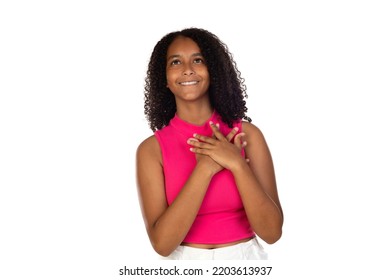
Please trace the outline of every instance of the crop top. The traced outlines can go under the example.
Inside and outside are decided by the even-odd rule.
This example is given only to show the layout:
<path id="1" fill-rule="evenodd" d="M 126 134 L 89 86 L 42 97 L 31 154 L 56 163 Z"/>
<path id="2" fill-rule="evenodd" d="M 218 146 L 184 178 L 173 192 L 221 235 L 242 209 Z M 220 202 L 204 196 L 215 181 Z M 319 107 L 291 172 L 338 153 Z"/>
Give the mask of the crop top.
<path id="1" fill-rule="evenodd" d="M 207 244 L 220 244 L 232 242 L 254 236 L 243 206 L 233 175 L 229 170 L 225 169 L 214 175 L 210 182 L 208 189 L 194 222 L 183 241 L 188 243 Z M 223 123 L 218 113 L 214 111 L 210 119 L 200 126 L 189 123 L 179 118 L 177 114 L 171 119 L 169 124 L 163 128 L 154 133 L 159 143 L 162 154 L 164 175 L 165 179 L 165 192 L 168 205 L 172 203 L 188 179 L 196 165 L 196 155 L 189 150 L 190 146 L 186 141 L 196 133 L 207 136 L 211 136 L 212 132 L 209 122 L 219 123 L 220 131 L 226 136 L 231 130 L 227 124 Z M 239 128 L 239 133 L 242 129 L 241 120 L 233 125 Z M 242 153 L 244 157 L 244 151 Z"/>

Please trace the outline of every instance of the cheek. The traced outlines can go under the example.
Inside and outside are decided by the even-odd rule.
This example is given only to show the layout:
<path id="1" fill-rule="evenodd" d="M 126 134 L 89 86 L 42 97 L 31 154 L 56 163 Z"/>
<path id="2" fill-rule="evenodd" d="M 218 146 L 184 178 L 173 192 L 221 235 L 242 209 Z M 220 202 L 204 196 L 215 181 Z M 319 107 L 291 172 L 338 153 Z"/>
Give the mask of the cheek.
<path id="1" fill-rule="evenodd" d="M 167 76 L 167 83 L 166 87 L 168 88 L 172 88 L 170 87 L 174 85 L 174 80 L 173 82 L 171 78 L 170 80 Z"/>
<path id="2" fill-rule="evenodd" d="M 177 78 L 177 74 L 174 71 L 170 70 L 172 71 L 168 71 L 167 70 L 166 75 L 167 84 L 174 84 L 174 83 Z"/>
<path id="3" fill-rule="evenodd" d="M 206 75 L 203 76 L 205 80 L 206 80 L 208 85 L 210 84 L 210 77 L 207 72 Z"/>
<path id="4" fill-rule="evenodd" d="M 172 79 L 171 74 L 170 76 L 168 72 L 166 76 L 166 81 L 167 85 L 166 85 L 169 89 L 170 84 L 172 83 Z"/>
<path id="5" fill-rule="evenodd" d="M 203 78 L 207 80 L 211 80 L 210 79 L 209 73 L 207 68 L 205 69 L 203 69 L 202 74 Z"/>

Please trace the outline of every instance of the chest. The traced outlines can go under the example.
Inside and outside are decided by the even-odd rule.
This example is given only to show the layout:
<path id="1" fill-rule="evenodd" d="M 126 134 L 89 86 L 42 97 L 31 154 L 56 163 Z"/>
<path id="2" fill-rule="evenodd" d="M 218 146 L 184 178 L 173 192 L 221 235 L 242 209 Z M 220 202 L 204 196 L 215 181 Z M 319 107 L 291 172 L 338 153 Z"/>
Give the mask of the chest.
<path id="1" fill-rule="evenodd" d="M 168 204 L 172 203 L 185 185 L 188 179 L 192 173 L 197 163 L 195 154 L 189 150 L 190 147 L 187 143 L 187 137 L 177 134 L 168 141 L 164 141 L 163 154 L 163 159 L 165 183 L 165 190 Z M 224 169 L 215 175 L 210 182 L 208 189 L 201 206 L 199 214 L 213 213 L 221 211 L 235 211 L 243 207 L 241 199 L 235 183 L 234 177 L 229 170 Z"/>

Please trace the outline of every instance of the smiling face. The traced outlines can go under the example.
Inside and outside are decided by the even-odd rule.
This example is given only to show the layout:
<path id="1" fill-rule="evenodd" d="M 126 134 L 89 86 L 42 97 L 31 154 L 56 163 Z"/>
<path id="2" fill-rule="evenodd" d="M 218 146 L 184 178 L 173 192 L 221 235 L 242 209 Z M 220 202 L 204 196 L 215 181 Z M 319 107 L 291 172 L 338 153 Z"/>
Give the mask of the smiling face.
<path id="1" fill-rule="evenodd" d="M 191 39 L 187 37 L 179 36 L 170 45 L 167 52 L 167 61 L 166 70 L 167 86 L 175 96 L 176 103 L 183 101 L 194 101 L 207 98 L 208 101 L 208 90 L 210 81 L 207 67 L 205 61 L 197 44 Z"/>

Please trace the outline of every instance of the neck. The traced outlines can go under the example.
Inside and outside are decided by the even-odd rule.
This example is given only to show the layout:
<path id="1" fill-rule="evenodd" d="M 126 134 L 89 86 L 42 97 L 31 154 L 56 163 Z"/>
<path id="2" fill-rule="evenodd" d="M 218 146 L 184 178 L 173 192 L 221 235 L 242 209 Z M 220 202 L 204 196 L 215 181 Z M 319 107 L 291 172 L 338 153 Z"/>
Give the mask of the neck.
<path id="1" fill-rule="evenodd" d="M 214 111 L 209 102 L 206 104 L 189 104 L 181 105 L 177 104 L 177 115 L 178 115 L 180 119 L 187 121 L 185 122 L 191 123 L 196 125 L 200 125 L 204 124 L 204 122 L 210 118 Z"/>

